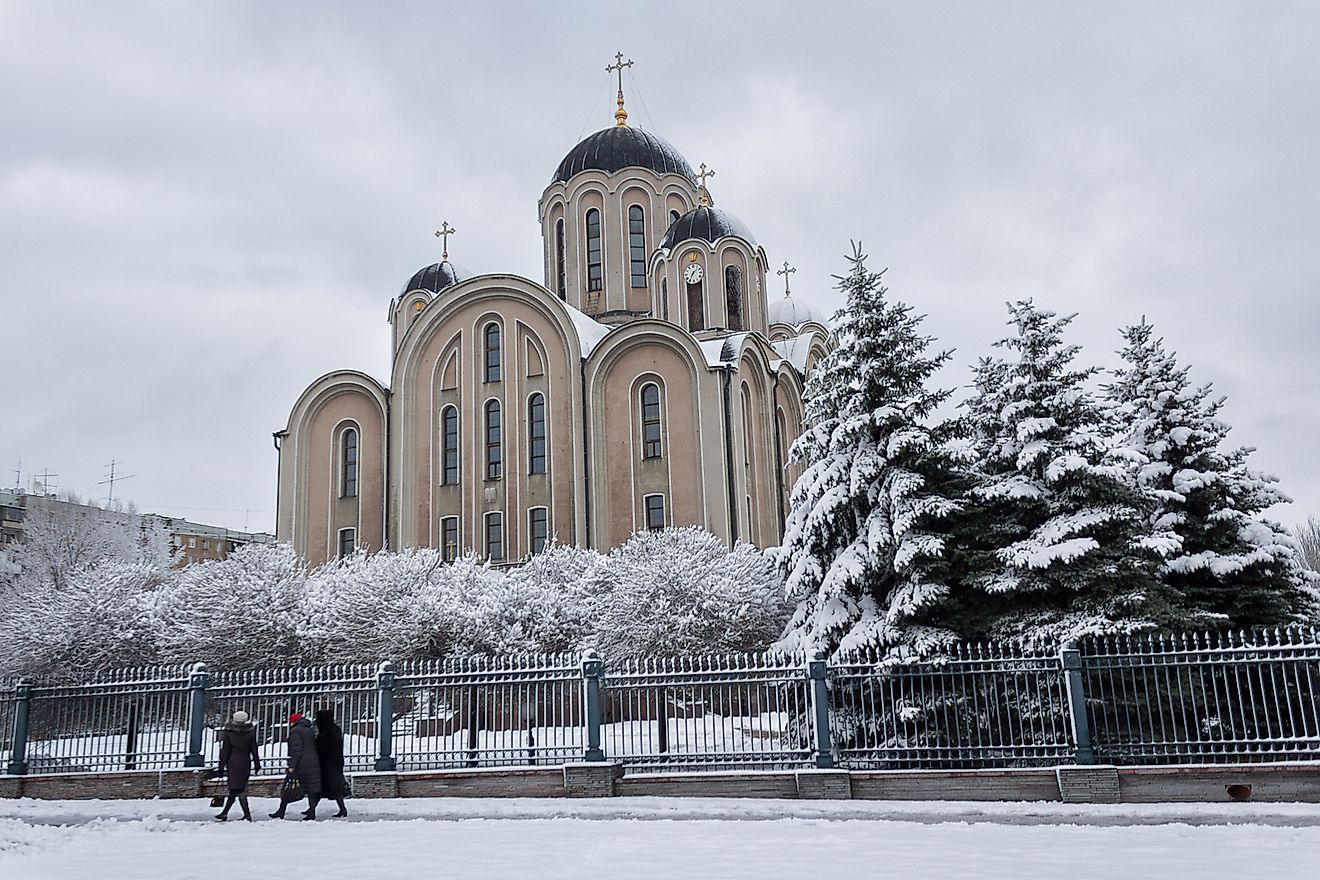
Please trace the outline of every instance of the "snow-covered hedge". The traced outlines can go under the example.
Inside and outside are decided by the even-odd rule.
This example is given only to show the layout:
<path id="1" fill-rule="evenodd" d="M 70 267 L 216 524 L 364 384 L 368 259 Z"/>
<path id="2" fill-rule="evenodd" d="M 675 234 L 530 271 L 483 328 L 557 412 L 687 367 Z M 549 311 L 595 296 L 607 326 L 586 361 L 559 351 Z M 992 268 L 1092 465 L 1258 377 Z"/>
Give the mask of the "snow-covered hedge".
<path id="1" fill-rule="evenodd" d="M 0 583 L 0 675 L 28 674 L 46 679 L 73 678 L 114 666 L 204 661 L 221 670 L 331 662 L 398 660 L 481 654 L 560 652 L 596 647 L 606 657 L 622 658 L 656 653 L 749 651 L 763 649 L 779 635 L 787 616 L 782 585 L 771 562 L 749 544 L 730 549 L 702 528 L 684 528 L 639 534 L 610 554 L 556 545 L 517 568 L 497 570 L 470 556 L 448 564 L 430 548 L 355 555 L 308 571 L 288 545 L 247 545 L 224 559 L 174 568 L 168 554 L 143 554 L 133 541 L 89 539 L 75 563 L 30 567 Z M 48 549 L 33 541 L 23 549 L 28 560 L 41 559 Z"/>

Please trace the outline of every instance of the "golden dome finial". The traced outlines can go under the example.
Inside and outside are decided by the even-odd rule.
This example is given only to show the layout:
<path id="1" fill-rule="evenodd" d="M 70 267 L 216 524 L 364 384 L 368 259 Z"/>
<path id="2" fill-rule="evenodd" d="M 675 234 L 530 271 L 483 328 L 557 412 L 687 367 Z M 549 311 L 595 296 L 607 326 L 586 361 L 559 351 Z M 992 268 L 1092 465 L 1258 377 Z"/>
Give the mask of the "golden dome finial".
<path id="1" fill-rule="evenodd" d="M 703 206 L 709 206 L 711 203 L 711 196 L 705 184 L 707 179 L 716 175 L 716 171 L 712 169 L 708 170 L 705 163 L 700 163 L 700 172 L 694 175 L 698 182 L 698 190 L 699 204 Z"/>
<path id="2" fill-rule="evenodd" d="M 616 52 L 616 64 L 606 66 L 606 72 L 618 72 L 618 79 L 617 108 L 615 112 L 616 127 L 627 127 L 626 119 L 628 115 L 624 107 L 624 97 L 622 87 L 622 70 L 626 67 L 630 67 L 634 64 L 633 60 L 623 61 L 623 56 L 621 52 Z"/>

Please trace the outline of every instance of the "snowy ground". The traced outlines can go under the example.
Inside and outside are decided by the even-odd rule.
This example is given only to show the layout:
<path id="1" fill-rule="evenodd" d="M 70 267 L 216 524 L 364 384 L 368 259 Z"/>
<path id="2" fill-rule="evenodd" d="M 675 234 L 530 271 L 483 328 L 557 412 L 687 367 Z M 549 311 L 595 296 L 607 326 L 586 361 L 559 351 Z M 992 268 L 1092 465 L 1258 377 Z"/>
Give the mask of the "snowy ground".
<path id="1" fill-rule="evenodd" d="M 100 877 L 181 880 L 229 875 L 276 876 L 292 871 L 326 880 L 386 877 L 503 878 L 759 878 L 799 877 L 998 878 L 1123 878 L 1217 877 L 1252 878 L 1313 876 L 1320 859 L 1320 805 L 1264 804 L 1075 806 L 1054 804 L 998 804 L 621 798 L 603 801 L 439 799 L 350 801 L 351 818 L 313 823 L 268 820 L 269 800 L 254 801 L 258 822 L 218 824 L 202 801 L 0 801 L 0 875 L 9 880 Z"/>

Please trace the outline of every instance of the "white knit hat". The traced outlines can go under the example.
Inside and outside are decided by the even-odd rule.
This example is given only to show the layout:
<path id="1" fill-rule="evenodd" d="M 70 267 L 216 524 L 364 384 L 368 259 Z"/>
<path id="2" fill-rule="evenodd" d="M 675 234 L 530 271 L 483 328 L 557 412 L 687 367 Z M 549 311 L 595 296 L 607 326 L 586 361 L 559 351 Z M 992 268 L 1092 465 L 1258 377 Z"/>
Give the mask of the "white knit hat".
<path id="1" fill-rule="evenodd" d="M 239 724 L 246 723 L 249 719 L 249 715 L 245 711 L 240 710 L 233 712 L 232 721 Z"/>

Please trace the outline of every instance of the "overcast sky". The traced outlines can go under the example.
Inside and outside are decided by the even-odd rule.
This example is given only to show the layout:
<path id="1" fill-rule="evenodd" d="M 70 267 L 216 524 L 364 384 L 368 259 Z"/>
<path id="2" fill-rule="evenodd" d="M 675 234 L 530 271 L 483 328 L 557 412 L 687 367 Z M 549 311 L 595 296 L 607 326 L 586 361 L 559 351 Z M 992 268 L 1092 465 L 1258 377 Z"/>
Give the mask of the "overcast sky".
<path id="1" fill-rule="evenodd" d="M 0 487 L 49 467 L 57 487 L 104 499 L 104 467 L 114 458 L 133 477 L 115 489 L 144 509 L 249 530 L 274 528 L 276 456 L 271 439 L 310 380 L 335 368 L 358 368 L 389 382 L 387 304 L 413 272 L 440 257 L 433 231 L 445 219 L 458 228 L 450 256 L 474 271 L 514 272 L 542 281 L 537 201 L 561 157 L 584 135 L 611 124 L 613 85 L 603 69 L 618 49 L 632 59 L 628 121 L 666 137 L 692 162 L 715 167 L 714 198 L 748 224 L 774 264 L 793 262 L 795 294 L 831 309 L 840 302 L 831 288 L 851 238 L 861 238 L 895 295 L 928 315 L 927 330 L 957 352 L 944 384 L 966 385 L 972 363 L 1005 333 L 1005 300 L 1030 297 L 1054 310 L 1079 313 L 1072 336 L 1092 363 L 1114 365 L 1119 326 L 1147 317 L 1201 380 L 1225 394 L 1235 442 L 1257 446 L 1255 466 L 1277 474 L 1296 504 L 1273 511 L 1287 525 L 1320 513 L 1320 480 L 1313 455 L 1320 426 L 1317 283 L 1320 268 L 1320 3 L 1057 3 L 478 3 L 25 3 L 0 1 Z"/>

